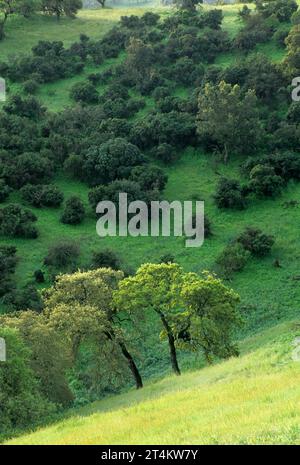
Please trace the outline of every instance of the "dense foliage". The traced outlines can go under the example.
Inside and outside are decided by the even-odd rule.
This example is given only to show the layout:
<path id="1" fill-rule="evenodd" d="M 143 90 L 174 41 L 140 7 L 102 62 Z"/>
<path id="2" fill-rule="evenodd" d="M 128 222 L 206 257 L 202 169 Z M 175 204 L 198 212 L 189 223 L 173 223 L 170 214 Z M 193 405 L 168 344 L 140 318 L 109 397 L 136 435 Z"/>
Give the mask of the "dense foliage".
<path id="1" fill-rule="evenodd" d="M 127 192 L 129 200 L 160 200 L 172 171 L 172 164 L 190 147 L 194 152 L 203 151 L 215 166 L 235 160 L 238 168 L 233 174 L 223 165 L 226 177 L 217 172 L 214 201 L 224 218 L 234 209 L 244 211 L 252 202 L 281 195 L 289 182 L 300 182 L 300 103 L 290 101 L 289 86 L 292 78 L 299 74 L 299 15 L 294 0 L 255 1 L 256 9 L 242 8 L 240 13 L 241 29 L 233 39 L 222 28 L 222 11 L 195 9 L 196 1 L 178 1 L 178 10 L 164 17 L 150 12 L 140 16 L 123 16 L 118 24 L 98 41 L 83 35 L 68 47 L 59 41 L 39 41 L 28 55 L 17 55 L 0 64 L 0 72 L 18 93 L 11 92 L 0 113 L 0 235 L 6 240 L 17 237 L 20 245 L 39 234 L 36 224 L 44 207 L 62 207 L 64 196 L 59 182 L 64 175 L 89 187 L 88 199 L 69 192 L 57 218 L 70 235 L 95 216 L 96 205 L 103 199 L 119 203 L 119 192 Z M 143 387 L 144 353 L 153 342 L 147 333 L 150 326 L 161 343 L 167 341 L 173 372 L 180 374 L 179 350 L 201 352 L 209 363 L 216 359 L 239 355 L 233 334 L 240 324 L 239 297 L 213 274 L 186 273 L 169 253 L 163 254 L 158 263 L 148 263 L 130 271 L 117 252 L 104 246 L 88 257 L 80 252 L 80 234 L 77 240 L 54 237 L 43 256 L 45 260 L 23 277 L 22 286 L 15 279 L 18 251 L 14 246 L 0 246 L 0 295 L 6 310 L 18 312 L 1 317 L 0 333 L 13 348 L 11 362 L 0 367 L 0 427 L 7 432 L 31 424 L 60 406 L 79 405 L 113 392 L 133 381 L 137 388 Z M 276 238 L 250 225 L 232 238 L 216 259 L 215 271 L 227 279 L 244 268 L 252 257 L 263 260 L 271 251 Z M 0 10 L 5 20 L 0 27 L 2 37 L 7 14 L 31 15 L 40 6 L 45 14 L 73 17 L 82 4 L 79 0 L 0 2 Z M 76 76 L 76 82 L 70 89 L 70 107 L 58 112 L 49 112 L 39 101 L 39 90 L 45 84 Z M 288 51 L 283 63 L 274 63 L 256 49 L 257 44 L 267 43 L 272 38 Z M 230 51 L 238 58 L 228 66 L 218 66 L 214 60 Z M 205 237 L 214 242 L 210 220 L 205 215 Z M 84 77 L 79 73 L 91 66 L 95 68 L 104 63 L 105 67 Z M 155 366 L 156 358 L 151 356 L 148 365 Z M 50 286 L 41 294 L 36 288 Z M 7 402 L 12 391 L 16 401 Z M 9 2 L 13 10 L 5 12 Z"/>

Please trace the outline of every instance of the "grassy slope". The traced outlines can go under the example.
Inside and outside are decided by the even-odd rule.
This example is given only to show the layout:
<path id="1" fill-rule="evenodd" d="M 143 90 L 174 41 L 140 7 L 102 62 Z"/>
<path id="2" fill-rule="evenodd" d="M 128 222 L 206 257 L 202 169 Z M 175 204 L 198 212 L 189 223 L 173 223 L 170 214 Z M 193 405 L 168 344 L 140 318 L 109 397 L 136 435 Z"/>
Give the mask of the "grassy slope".
<path id="1" fill-rule="evenodd" d="M 17 443 L 159 443 L 173 443 L 176 436 L 176 443 L 226 443 L 235 442 L 244 443 L 267 442 L 300 443 L 299 413 L 296 409 L 296 397 L 299 393 L 299 364 L 290 363 L 291 342 L 293 338 L 290 324 L 286 323 L 279 327 L 273 328 L 242 343 L 244 357 L 174 379 L 170 377 L 149 386 L 140 392 L 131 391 L 126 394 L 98 402 L 75 413 L 73 417 L 32 435 L 13 441 Z M 243 272 L 236 275 L 230 284 L 241 294 L 244 313 L 248 319 L 247 331 L 297 315 L 300 301 L 299 270 L 299 241 L 300 209 L 282 209 L 282 201 L 299 198 L 300 186 L 291 184 L 278 200 L 253 202 L 245 212 L 221 212 L 214 206 L 212 197 L 217 179 L 216 168 L 209 157 L 199 151 L 187 150 L 178 162 L 167 169 L 169 180 L 165 194 L 166 199 L 187 200 L 197 195 L 206 201 L 206 210 L 213 223 L 214 235 L 200 250 L 186 249 L 182 238 L 127 238 L 99 239 L 95 232 L 95 219 L 90 215 L 78 228 L 59 224 L 60 210 L 47 209 L 37 210 L 40 236 L 36 241 L 14 240 L 21 258 L 17 271 L 18 283 L 23 284 L 31 279 L 33 270 L 40 267 L 48 245 L 59 237 L 71 237 L 80 241 L 82 252 L 82 263 L 88 262 L 92 249 L 110 246 L 116 249 L 128 264 L 135 267 L 142 262 L 154 261 L 169 251 L 187 269 L 198 271 L 213 267 L 214 260 L 225 244 L 249 223 L 276 235 L 277 242 L 271 257 L 261 260 L 252 260 Z M 77 21 L 63 20 L 59 25 L 47 18 L 35 18 L 36 31 L 24 20 L 13 20 L 8 39 L 0 45 L 0 58 L 15 52 L 17 43 L 20 52 L 25 52 L 39 39 L 60 39 L 70 43 L 77 39 L 79 33 L 83 32 L 98 38 L 123 14 L 139 12 L 131 10 L 82 11 Z M 80 76 L 41 88 L 40 97 L 51 110 L 58 110 L 69 104 L 68 90 L 75 81 L 84 79 L 90 68 Z M 67 197 L 75 193 L 87 202 L 87 186 L 65 178 L 59 178 L 56 183 L 61 187 Z M 233 35 L 239 26 L 236 20 L 236 7 L 225 7 L 225 28 Z M 260 49 L 275 61 L 280 61 L 284 52 L 271 43 Z M 218 165 L 217 172 L 238 177 L 238 161 L 231 161 L 228 166 Z M 157 351 L 158 337 L 152 335 L 157 357 L 161 358 L 160 368 L 170 369 L 165 350 Z M 239 57 L 225 53 L 216 62 L 226 67 Z M 275 258 L 280 258 L 282 268 L 276 269 L 271 265 Z M 183 357 L 184 367 L 195 366 L 189 359 Z M 19 28 L 13 38 L 12 33 L 16 24 Z M 157 359 L 155 370 L 156 376 L 159 364 Z M 7 238 L 1 243 L 12 243 Z M 153 374 L 149 366 L 147 374 Z M 178 96 L 183 92 L 178 88 Z"/>
<path id="2" fill-rule="evenodd" d="M 299 362 L 292 362 L 293 339 L 299 334 L 299 323 L 287 322 L 245 340 L 242 345 L 242 356 L 196 372 L 186 374 L 179 378 L 169 377 L 146 387 L 141 391 L 133 391 L 97 402 L 85 408 L 71 413 L 65 420 L 8 442 L 10 444 L 182 444 L 300 444 L 300 377 Z"/>
<path id="3" fill-rule="evenodd" d="M 90 37 L 97 38 L 103 35 L 119 20 L 121 16 L 129 14 L 141 14 L 141 8 L 106 8 L 108 9 L 90 10 L 83 10 L 79 11 L 77 18 L 73 19 L 62 17 L 58 23 L 55 18 L 41 15 L 37 15 L 33 18 L 26 19 L 16 16 L 8 19 L 6 30 L 6 37 L 4 41 L 0 42 L 0 58 L 1 60 L 12 55 L 27 53 L 40 40 L 62 40 L 67 47 L 76 41 L 81 33 L 87 34 Z"/>
<path id="4" fill-rule="evenodd" d="M 90 214 L 81 225 L 76 227 L 63 225 L 59 222 L 60 210 L 50 209 L 36 210 L 40 235 L 38 239 L 33 241 L 18 239 L 12 242 L 17 246 L 20 259 L 17 271 L 18 284 L 22 285 L 31 280 L 33 271 L 41 266 L 49 244 L 61 237 L 70 237 L 80 241 L 82 252 L 81 264 L 88 263 L 93 249 L 107 247 L 115 248 L 129 266 L 137 267 L 141 262 L 154 261 L 167 252 L 172 253 L 185 268 L 197 271 L 213 267 L 216 256 L 223 248 L 229 239 L 233 237 L 248 224 L 256 225 L 269 232 L 275 234 L 277 241 L 272 257 L 258 261 L 252 261 L 244 272 L 235 276 L 232 284 L 241 294 L 246 313 L 257 327 L 264 321 L 272 322 L 281 317 L 295 314 L 300 300 L 299 283 L 292 278 L 297 275 L 299 255 L 297 249 L 299 244 L 298 235 L 300 220 L 300 209 L 284 210 L 281 205 L 284 200 L 299 198 L 300 187 L 292 184 L 279 200 L 254 202 L 246 212 L 219 212 L 213 204 L 212 197 L 218 177 L 210 158 L 199 151 L 187 151 L 176 164 L 168 168 L 169 181 L 165 194 L 166 199 L 187 200 L 196 194 L 206 202 L 206 210 L 213 223 L 214 237 L 206 242 L 202 248 L 195 251 L 184 247 L 183 238 L 114 238 L 100 239 L 95 233 L 95 218 Z M 27 38 L 24 42 L 18 30 L 13 37 L 23 48 L 23 52 L 40 38 L 65 39 L 70 43 L 82 32 L 97 36 L 106 31 L 99 26 L 110 23 L 108 27 L 124 13 L 137 13 L 137 10 L 112 10 L 82 11 L 78 20 L 63 20 L 60 25 L 47 18 L 39 18 L 35 20 L 40 25 L 35 32 L 33 27 L 25 32 Z M 40 97 L 50 109 L 57 110 L 69 104 L 68 90 L 74 81 L 84 79 L 84 75 L 41 87 Z M 88 186 L 60 177 L 56 182 L 62 189 L 67 197 L 73 194 L 79 195 L 87 204 Z M 236 17 L 237 7 L 224 7 L 225 17 L 224 26 L 233 35 L 239 26 Z M 218 172 L 230 175 L 238 174 L 237 163 L 231 163 L 226 167 L 222 165 L 218 166 Z M 271 43 L 265 46 L 265 51 L 276 60 L 282 52 Z M 237 57 L 226 54 L 218 59 L 220 64 L 227 65 Z M 12 33 L 0 46 L 8 54 L 13 48 L 10 41 Z M 276 270 L 272 267 L 273 258 L 280 258 L 283 268 Z M 10 239 L 2 238 L 1 243 L 12 243 Z M 18 196 L 12 197 L 8 201 L 18 200 Z M 25 28 L 26 20 L 20 20 Z M 87 69 L 84 74 L 92 71 Z"/>

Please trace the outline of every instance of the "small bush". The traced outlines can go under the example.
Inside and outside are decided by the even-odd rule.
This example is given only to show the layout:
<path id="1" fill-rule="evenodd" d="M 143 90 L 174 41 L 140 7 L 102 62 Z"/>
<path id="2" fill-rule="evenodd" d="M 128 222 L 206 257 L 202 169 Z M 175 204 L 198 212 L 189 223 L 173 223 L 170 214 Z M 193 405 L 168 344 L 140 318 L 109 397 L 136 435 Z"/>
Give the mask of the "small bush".
<path id="1" fill-rule="evenodd" d="M 212 230 L 212 224 L 210 220 L 207 216 L 208 215 L 204 215 L 204 237 L 207 238 L 212 236 L 213 235 Z M 197 223 L 196 222 L 196 215 L 195 213 L 192 217 L 192 227 L 195 228 Z"/>
<path id="2" fill-rule="evenodd" d="M 138 183 L 144 191 L 148 191 L 156 189 L 161 191 L 165 188 L 168 178 L 162 169 L 154 166 L 138 166 L 133 168 L 130 177 L 131 180 Z"/>
<path id="3" fill-rule="evenodd" d="M 5 207 L 0 210 L 0 234 L 13 237 L 35 238 L 39 235 L 36 227 L 32 224 L 37 221 L 37 217 L 31 212 L 29 210 L 23 209 L 18 205 L 12 204 Z"/>
<path id="4" fill-rule="evenodd" d="M 95 251 L 93 252 L 92 261 L 91 265 L 92 269 L 105 268 L 111 268 L 115 270 L 119 270 L 121 267 L 121 261 L 117 255 L 113 250 L 109 249 L 105 249 L 100 251 Z"/>
<path id="5" fill-rule="evenodd" d="M 225 178 L 221 178 L 218 184 L 216 193 L 214 197 L 218 208 L 227 208 L 238 209 L 240 210 L 245 208 L 246 204 L 245 198 L 244 191 L 242 187 L 238 181 Z"/>
<path id="6" fill-rule="evenodd" d="M 75 225 L 79 224 L 83 221 L 85 214 L 85 209 L 83 203 L 78 197 L 74 196 L 72 197 L 71 197 L 67 200 L 63 214 L 61 216 L 61 222 L 65 224 Z"/>
<path id="7" fill-rule="evenodd" d="M 159 263 L 174 263 L 175 259 L 173 255 L 169 253 L 166 254 L 161 256 L 159 260 Z"/>
<path id="8" fill-rule="evenodd" d="M 168 164 L 172 162 L 176 159 L 176 154 L 175 149 L 172 145 L 165 143 L 163 143 L 152 149 L 151 154 L 152 156 L 158 160 L 162 161 L 164 164 Z"/>
<path id="9" fill-rule="evenodd" d="M 0 382 L 1 404 L 0 427 L 1 433 L 12 434 L 14 430 L 31 426 L 36 422 L 54 412 L 54 407 L 41 396 L 38 383 L 34 373 L 31 367 L 31 352 L 17 331 L 3 326 L 0 329 L 0 337 L 5 339 L 9 355 L 8 359 L 0 369 Z"/>
<path id="10" fill-rule="evenodd" d="M 25 82 L 24 81 L 23 88 L 25 93 L 33 95 L 34 94 L 37 92 L 39 86 L 38 82 L 32 79 Z"/>
<path id="11" fill-rule="evenodd" d="M 22 188 L 20 192 L 23 200 L 24 200 L 33 206 L 39 208 L 44 206 L 51 207 L 56 207 L 60 206 L 63 201 L 64 196 L 62 192 L 55 186 L 51 185 L 27 185 Z"/>
<path id="12" fill-rule="evenodd" d="M 3 303 L 7 306 L 9 310 L 14 311 L 29 310 L 33 310 L 37 312 L 41 312 L 43 308 L 43 303 L 40 295 L 35 287 L 31 285 L 27 285 L 22 289 L 17 289 L 5 295 L 3 299 Z"/>
<path id="13" fill-rule="evenodd" d="M 260 257 L 265 256 L 270 253 L 272 247 L 275 241 L 273 236 L 265 234 L 259 229 L 249 227 L 237 237 L 236 241 L 243 246 L 245 250 L 249 251 L 252 255 Z"/>
<path id="14" fill-rule="evenodd" d="M 218 258 L 216 262 L 221 268 L 225 275 L 230 275 L 234 272 L 237 272 L 243 270 L 250 256 L 250 252 L 246 250 L 242 245 L 238 243 L 229 244 L 223 251 Z"/>
<path id="15" fill-rule="evenodd" d="M 256 194 L 261 197 L 275 197 L 280 194 L 284 183 L 284 179 L 276 174 L 274 168 L 268 165 L 257 165 L 250 171 L 250 179 L 249 188 Z"/>
<path id="16" fill-rule="evenodd" d="M 7 185 L 4 180 L 0 179 L 0 203 L 5 201 L 8 197 L 11 191 L 10 187 L 8 186 Z"/>
<path id="17" fill-rule="evenodd" d="M 38 283 L 44 283 L 45 281 L 45 279 L 44 274 L 42 270 L 39 269 L 35 271 L 34 274 L 35 281 Z"/>
<path id="18" fill-rule="evenodd" d="M 273 37 L 275 41 L 279 47 L 285 47 L 285 41 L 289 33 L 289 31 L 287 30 L 278 30 L 274 33 Z"/>
<path id="19" fill-rule="evenodd" d="M 0 246 L 0 297 L 1 297 L 13 289 L 14 285 L 12 278 L 13 274 L 14 274 L 17 263 L 16 248 L 12 246 Z"/>
<path id="20" fill-rule="evenodd" d="M 97 103 L 99 99 L 99 95 L 95 87 L 89 82 L 81 82 L 74 84 L 74 85 L 71 89 L 70 93 L 70 97 L 77 102 L 93 104 L 93 103 Z"/>
<path id="21" fill-rule="evenodd" d="M 68 240 L 62 240 L 51 246 L 48 250 L 48 253 L 44 260 L 45 265 L 54 267 L 59 269 L 64 268 L 70 265 L 75 265 L 80 255 L 80 247 L 76 242 Z"/>

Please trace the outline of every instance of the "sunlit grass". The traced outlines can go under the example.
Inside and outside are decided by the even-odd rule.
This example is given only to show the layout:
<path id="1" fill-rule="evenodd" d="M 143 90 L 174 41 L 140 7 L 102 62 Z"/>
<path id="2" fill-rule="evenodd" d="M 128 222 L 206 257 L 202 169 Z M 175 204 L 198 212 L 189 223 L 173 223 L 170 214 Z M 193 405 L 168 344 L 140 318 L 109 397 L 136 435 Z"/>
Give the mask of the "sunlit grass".
<path id="1" fill-rule="evenodd" d="M 170 377 L 146 387 L 141 391 L 133 391 L 97 402 L 74 413 L 68 418 L 53 425 L 13 440 L 8 444 L 300 444 L 300 363 L 291 361 L 292 343 L 299 330 L 294 323 L 286 323 L 243 342 L 242 356 L 200 371 L 186 374 L 179 378 Z"/>

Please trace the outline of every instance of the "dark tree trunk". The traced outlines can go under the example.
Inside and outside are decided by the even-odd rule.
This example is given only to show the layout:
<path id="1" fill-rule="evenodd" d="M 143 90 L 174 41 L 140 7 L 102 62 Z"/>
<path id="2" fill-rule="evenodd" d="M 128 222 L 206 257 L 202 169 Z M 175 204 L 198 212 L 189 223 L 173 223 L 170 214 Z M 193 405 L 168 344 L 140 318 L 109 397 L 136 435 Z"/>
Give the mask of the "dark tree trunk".
<path id="1" fill-rule="evenodd" d="M 136 365 L 133 358 L 127 349 L 124 343 L 120 342 L 119 341 L 119 345 L 121 349 L 122 353 L 126 359 L 129 367 L 135 380 L 136 385 L 136 389 L 141 389 L 143 386 L 142 378 Z"/>
<path id="2" fill-rule="evenodd" d="M 125 357 L 128 364 L 130 370 L 134 378 L 136 385 L 136 389 L 139 389 L 143 387 L 143 384 L 141 376 L 132 356 L 128 350 L 124 342 L 118 340 L 118 344 L 124 357 Z M 106 336 L 112 341 L 115 340 L 115 336 L 114 332 L 105 332 Z"/>
<path id="3" fill-rule="evenodd" d="M 167 333 L 168 341 L 169 345 L 171 362 L 172 368 L 174 372 L 177 376 L 181 375 L 181 371 L 180 371 L 177 359 L 177 356 L 175 344 L 175 339 L 172 330 L 167 321 L 163 313 L 159 312 L 160 317 L 164 327 Z"/>

